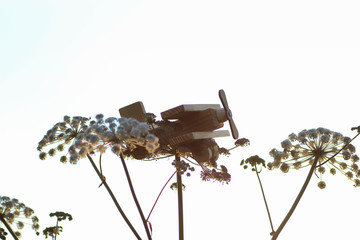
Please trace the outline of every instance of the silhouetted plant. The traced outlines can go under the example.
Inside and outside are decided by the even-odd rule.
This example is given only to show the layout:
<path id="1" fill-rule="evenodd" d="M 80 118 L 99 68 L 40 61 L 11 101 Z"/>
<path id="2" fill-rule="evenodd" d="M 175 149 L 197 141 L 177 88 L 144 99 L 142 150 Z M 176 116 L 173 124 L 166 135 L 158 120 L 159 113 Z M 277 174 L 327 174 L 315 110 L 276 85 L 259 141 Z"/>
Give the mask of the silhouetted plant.
<path id="1" fill-rule="evenodd" d="M 220 154 L 229 155 L 231 150 L 240 146 L 245 146 L 249 144 L 249 140 L 244 138 L 237 141 L 232 149 L 219 148 L 215 141 L 211 139 L 205 139 L 200 142 L 201 146 L 209 147 L 212 156 L 208 159 L 202 159 L 202 148 L 198 150 L 196 145 L 191 150 L 186 146 L 173 148 L 167 144 L 161 144 L 164 138 L 162 136 L 163 132 L 159 130 L 156 126 L 161 126 L 163 131 L 174 131 L 179 127 L 177 123 L 166 121 L 155 121 L 155 115 L 151 114 L 146 115 L 147 122 L 143 123 L 131 118 L 119 118 L 111 117 L 105 119 L 102 114 L 97 114 L 94 120 L 80 116 L 74 117 L 65 116 L 63 121 L 56 123 L 44 136 L 39 143 L 37 148 L 40 152 L 39 157 L 42 161 L 49 156 L 53 157 L 59 152 L 64 152 L 66 144 L 70 146 L 60 158 L 61 163 L 69 162 L 75 164 L 81 159 L 87 157 L 99 177 L 106 188 L 120 213 L 136 237 L 140 240 L 140 237 L 130 222 L 121 208 L 107 183 L 102 171 L 101 165 L 102 155 L 109 149 L 121 159 L 130 189 L 135 203 L 138 209 L 146 231 L 148 239 L 151 239 L 151 235 L 147 225 L 148 221 L 144 216 L 132 185 L 130 176 L 124 158 L 128 157 L 141 160 L 153 160 L 175 156 L 178 158 L 182 157 L 186 161 L 174 161 L 173 164 L 180 176 L 183 174 L 190 176 L 190 172 L 195 170 L 190 164 L 202 167 L 201 178 L 206 181 L 212 180 L 227 183 L 232 179 L 226 167 L 222 165 L 218 168 L 216 160 Z M 99 170 L 92 158 L 95 153 L 99 153 Z M 195 159 L 196 162 L 191 161 L 190 158 Z"/>
<path id="2" fill-rule="evenodd" d="M 272 219 L 270 213 L 270 212 L 266 198 L 262 183 L 262 182 L 259 175 L 262 170 L 262 168 L 266 168 L 265 161 L 265 160 L 261 158 L 257 155 L 249 157 L 245 160 L 242 160 L 240 163 L 241 167 L 242 165 L 244 169 L 248 169 L 250 167 L 253 172 L 255 172 L 259 183 L 265 205 L 267 212 L 271 228 L 271 230 L 272 230 L 270 234 L 273 235 L 275 231 L 273 226 Z"/>
<path id="3" fill-rule="evenodd" d="M 67 155 L 70 155 L 69 160 L 72 164 L 77 163 L 79 159 L 87 157 L 110 195 L 120 213 L 136 237 L 140 240 L 140 237 L 130 222 L 121 208 L 107 183 L 101 171 L 99 171 L 91 156 L 98 152 L 100 155 L 99 159 L 101 163 L 101 156 L 107 149 L 111 149 L 114 154 L 120 157 L 125 171 L 130 189 L 144 225 L 148 238 L 151 239 L 150 232 L 134 191 L 124 158 L 124 152 L 135 153 L 135 157 L 138 154 L 137 149 L 141 149 L 141 152 L 146 152 L 149 154 L 154 154 L 155 150 L 159 147 L 158 138 L 149 132 L 149 126 L 145 123 L 141 123 L 134 119 L 109 117 L 105 119 L 103 114 L 97 114 L 94 121 L 84 117 L 73 117 L 65 116 L 63 121 L 56 124 L 48 131 L 38 145 L 38 150 L 41 152 L 39 156 L 43 161 L 47 155 L 54 156 L 57 151 L 63 150 L 66 143 L 70 145 L 67 152 L 59 160 L 64 163 L 67 162 Z M 50 148 L 49 152 L 44 151 L 44 147 L 49 147 L 57 143 L 57 148 Z"/>
<path id="4" fill-rule="evenodd" d="M 360 133 L 360 127 L 351 128 L 359 132 L 352 138 L 343 136 L 342 134 L 323 128 L 304 130 L 297 134 L 291 133 L 288 138 L 281 143 L 283 150 L 272 149 L 269 156 L 273 157 L 274 161 L 268 163 L 267 168 L 271 170 L 279 168 L 282 172 L 287 173 L 292 168 L 297 170 L 309 166 L 311 167 L 307 177 L 300 191 L 291 208 L 276 231 L 274 230 L 270 214 L 262 184 L 259 175 L 257 166 L 266 167 L 265 161 L 257 156 L 253 156 L 245 160 L 240 163 L 246 170 L 250 165 L 252 170 L 256 172 L 263 196 L 272 230 L 270 234 L 272 235 L 272 240 L 276 240 L 279 235 L 296 208 L 308 185 L 313 174 L 319 178 L 318 187 L 323 190 L 326 185 L 323 179 L 323 175 L 328 168 L 332 176 L 338 171 L 344 175 L 350 180 L 354 182 L 355 187 L 360 186 L 360 171 L 357 163 L 360 159 L 355 153 L 355 148 L 351 143 Z"/>
<path id="5" fill-rule="evenodd" d="M 181 175 L 190 176 L 196 165 L 201 168 L 200 178 L 205 181 L 211 180 L 229 184 L 231 177 L 225 165 L 218 166 L 217 160 L 220 155 L 229 156 L 232 149 L 249 145 L 249 140 L 245 138 L 238 139 L 233 148 L 228 149 L 219 147 L 213 139 L 203 139 L 190 145 L 185 144 L 180 146 L 173 147 L 167 143 L 169 133 L 178 131 L 180 126 L 175 122 L 170 122 L 166 120 L 159 121 L 155 120 L 155 114 L 146 114 L 146 123 L 133 119 L 109 117 L 105 119 L 102 114 L 97 114 L 94 120 L 83 117 L 72 117 L 65 116 L 63 121 L 56 124 L 50 129 L 39 143 L 38 147 L 40 159 L 44 160 L 48 156 L 53 156 L 65 150 L 65 146 L 70 145 L 60 159 L 62 163 L 69 162 L 75 164 L 81 159 L 86 157 L 90 162 L 104 186 L 107 190 L 120 213 L 137 238 L 141 239 L 121 208 L 107 183 L 102 171 L 101 162 L 102 155 L 109 149 L 121 159 L 130 189 L 144 226 L 148 239 L 152 239 L 149 227 L 149 218 L 164 188 L 176 173 L 178 182 L 171 184 L 171 189 L 178 189 L 179 215 L 179 238 L 183 240 L 182 197 L 181 191 L 184 186 L 181 181 Z M 323 176 L 327 171 L 333 175 L 339 172 L 353 182 L 355 187 L 360 186 L 360 169 L 357 163 L 360 159 L 355 153 L 355 148 L 351 143 L 360 133 L 360 127 L 356 127 L 351 130 L 357 130 L 358 134 L 353 138 L 346 137 L 339 133 L 323 128 L 304 130 L 297 134 L 291 133 L 288 138 L 281 143 L 282 150 L 272 149 L 269 154 L 274 160 L 266 164 L 264 160 L 256 155 L 241 161 L 240 165 L 245 169 L 251 168 L 256 174 L 261 190 L 271 227 L 272 240 L 277 238 L 291 216 L 305 191 L 313 174 L 319 178 L 318 187 L 323 190 L 326 186 Z M 263 186 L 259 175 L 263 168 L 278 169 L 287 174 L 290 169 L 300 169 L 310 166 L 308 175 L 294 203 L 277 230 L 274 229 Z M 145 219 L 134 190 L 128 169 L 125 162 L 126 157 L 146 161 L 171 157 L 175 155 L 175 159 L 172 163 L 176 170 L 162 188 L 147 218 Z M 64 213 L 56 212 L 57 220 L 56 226 L 47 228 L 43 231 L 46 237 L 51 236 L 54 240 L 63 228 L 57 222 L 70 217 Z M 95 153 L 99 154 L 100 171 L 92 158 Z M 1 214 L 2 218 L 11 219 L 11 215 Z M 5 238 L 6 233 L 1 229 L 0 238 Z"/>
<path id="6" fill-rule="evenodd" d="M 71 215 L 67 213 L 61 212 L 53 212 L 55 213 L 50 213 L 50 217 L 54 217 L 54 215 L 57 219 L 56 224 L 56 226 L 48 227 L 43 230 L 43 234 L 44 234 L 46 239 L 50 236 L 51 236 L 53 240 L 56 240 L 58 235 L 62 232 L 63 228 L 62 226 L 59 226 L 59 222 L 67 219 L 70 221 L 73 219 Z"/>

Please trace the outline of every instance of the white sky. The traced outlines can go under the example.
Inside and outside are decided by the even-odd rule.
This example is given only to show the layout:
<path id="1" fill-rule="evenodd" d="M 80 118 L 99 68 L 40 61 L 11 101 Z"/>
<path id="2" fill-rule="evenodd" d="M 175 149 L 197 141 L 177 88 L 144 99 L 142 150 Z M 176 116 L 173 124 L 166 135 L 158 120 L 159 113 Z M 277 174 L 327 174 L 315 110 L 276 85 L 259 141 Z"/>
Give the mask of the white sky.
<path id="1" fill-rule="evenodd" d="M 184 180 L 185 239 L 269 239 L 270 227 L 255 174 L 241 169 L 238 162 L 256 153 L 270 162 L 268 152 L 293 132 L 298 132 L 305 128 L 325 127 L 352 137 L 356 134 L 349 129 L 360 124 L 359 104 L 360 54 L 360 4 L 356 1 L 198 1 L 42 1 L 0 1 L 0 72 L 1 132 L 0 145 L 2 150 L 1 179 L 1 194 L 17 198 L 35 210 L 42 228 L 55 224 L 55 220 L 48 217 L 49 212 L 64 211 L 73 215 L 74 221 L 63 223 L 64 231 L 58 239 L 135 239 L 116 209 L 104 187 L 98 188 L 99 179 L 85 158 L 76 165 L 62 164 L 55 158 L 40 162 L 36 148 L 38 142 L 48 130 L 65 115 L 93 116 L 98 113 L 117 117 L 119 108 L 139 100 L 143 102 L 147 111 L 159 116 L 162 111 L 185 103 L 220 103 L 217 93 L 222 87 L 225 91 L 241 136 L 250 139 L 252 146 L 234 151 L 230 157 L 223 157 L 218 161 L 227 166 L 234 180 L 228 185 L 201 181 L 199 177 L 200 169 Z M 278 239 L 357 239 L 360 192 L 343 176 L 325 174 L 326 190 L 319 190 L 314 176 L 298 207 Z M 304 170 L 287 174 L 264 170 L 261 174 L 275 228 L 279 225 L 295 198 L 308 171 Z M 174 170 L 169 159 L 149 163 L 127 160 L 128 167 L 146 216 L 162 187 Z M 145 237 L 141 221 L 132 201 L 119 159 L 109 154 L 104 157 L 103 166 L 107 180 L 125 211 L 141 235 Z M 177 193 L 167 188 L 151 216 L 154 240 L 177 239 Z M 231 138 L 217 139 L 220 146 L 231 147 L 233 142 Z M 23 231 L 24 240 L 34 237 L 32 232 Z M 353 145 L 360 147 L 358 139 Z"/>

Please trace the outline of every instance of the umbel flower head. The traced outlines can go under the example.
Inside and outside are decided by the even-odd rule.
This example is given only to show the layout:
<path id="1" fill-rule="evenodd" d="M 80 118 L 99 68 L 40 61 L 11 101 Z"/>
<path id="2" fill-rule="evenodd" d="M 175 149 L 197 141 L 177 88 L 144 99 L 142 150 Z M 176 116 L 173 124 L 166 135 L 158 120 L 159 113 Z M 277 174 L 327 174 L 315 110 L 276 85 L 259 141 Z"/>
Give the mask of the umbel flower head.
<path id="1" fill-rule="evenodd" d="M 95 116 L 96 121 L 83 117 L 73 117 L 65 116 L 63 121 L 55 124 L 46 134 L 39 143 L 37 149 L 41 151 L 39 156 L 43 161 L 48 155 L 53 156 L 57 153 L 64 150 L 66 144 L 70 145 L 66 154 L 61 156 L 60 161 L 64 163 L 69 160 L 73 164 L 77 163 L 80 158 L 84 158 L 87 154 L 91 154 L 96 152 L 103 153 L 108 149 L 117 155 L 126 150 L 130 156 L 132 152 L 140 148 L 145 150 L 144 158 L 154 154 L 159 145 L 157 137 L 149 132 L 149 128 L 147 124 L 143 123 L 131 118 L 120 118 L 110 117 L 105 119 L 101 113 Z M 44 151 L 44 147 L 55 146 L 46 151 Z"/>
<path id="2" fill-rule="evenodd" d="M 264 160 L 257 155 L 255 155 L 250 157 L 245 160 L 243 160 L 240 162 L 240 166 L 243 166 L 244 169 L 246 169 L 250 166 L 252 171 L 260 171 L 256 169 L 258 165 L 261 170 L 262 167 L 266 167 L 265 164 L 265 160 Z"/>
<path id="3" fill-rule="evenodd" d="M 54 217 L 54 215 L 57 219 L 57 221 L 62 221 L 68 219 L 70 222 L 73 219 L 71 214 L 69 214 L 64 212 L 56 211 L 58 212 L 50 213 L 49 215 L 50 217 Z"/>
<path id="4" fill-rule="evenodd" d="M 10 198 L 6 196 L 0 196 L 0 213 L 1 217 L 5 219 L 8 224 L 12 225 L 16 225 L 17 231 L 14 231 L 15 234 L 19 239 L 21 236 L 20 230 L 24 228 L 25 224 L 31 225 L 33 230 L 38 234 L 39 224 L 39 220 L 34 214 L 34 210 L 28 207 L 17 199 L 13 198 Z"/>
<path id="5" fill-rule="evenodd" d="M 323 128 L 318 128 L 316 129 L 303 130 L 297 134 L 291 133 L 288 138 L 281 143 L 283 150 L 272 149 L 269 154 L 275 161 L 268 163 L 268 167 L 270 170 L 278 168 L 283 172 L 286 173 L 291 169 L 300 169 L 312 165 L 316 157 L 318 160 L 318 166 L 315 173 L 319 175 L 320 181 L 317 186 L 322 189 L 326 187 L 326 185 L 321 176 L 327 172 L 333 175 L 339 172 L 354 182 L 354 186 L 360 186 L 360 170 L 357 164 L 359 158 L 355 153 L 355 148 L 351 143 L 351 138 L 343 136 L 342 134 Z"/>
<path id="6" fill-rule="evenodd" d="M 56 226 L 48 227 L 43 230 L 43 233 L 46 239 L 50 236 L 50 237 L 54 238 L 62 232 L 63 228 L 62 226 L 58 226 L 58 222 L 68 219 L 70 221 L 73 219 L 71 214 L 65 213 L 66 212 L 61 212 L 57 211 L 59 212 L 50 213 L 50 217 L 54 217 L 54 215 L 57 219 L 57 224 Z"/>

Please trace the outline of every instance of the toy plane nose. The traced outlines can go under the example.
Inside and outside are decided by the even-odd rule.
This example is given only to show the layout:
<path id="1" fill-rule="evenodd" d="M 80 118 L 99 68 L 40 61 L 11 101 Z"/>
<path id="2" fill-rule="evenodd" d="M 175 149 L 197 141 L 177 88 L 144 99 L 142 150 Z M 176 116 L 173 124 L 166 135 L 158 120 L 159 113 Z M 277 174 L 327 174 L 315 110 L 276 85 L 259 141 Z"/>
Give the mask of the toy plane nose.
<path id="1" fill-rule="evenodd" d="M 217 109 L 216 112 L 217 120 L 220 122 L 224 122 L 228 120 L 226 110 L 223 108 L 219 108 L 221 109 Z"/>

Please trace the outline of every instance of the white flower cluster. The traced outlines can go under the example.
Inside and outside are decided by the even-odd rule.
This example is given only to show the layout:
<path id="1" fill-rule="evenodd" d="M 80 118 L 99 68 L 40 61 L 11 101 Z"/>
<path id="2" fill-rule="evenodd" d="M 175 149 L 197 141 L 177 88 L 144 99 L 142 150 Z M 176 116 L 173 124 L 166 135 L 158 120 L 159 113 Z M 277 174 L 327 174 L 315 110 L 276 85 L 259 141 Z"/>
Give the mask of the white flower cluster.
<path id="1" fill-rule="evenodd" d="M 54 156 L 58 152 L 64 150 L 64 144 L 71 144 L 68 150 L 70 163 L 77 163 L 78 159 L 86 157 L 89 154 L 96 152 L 103 153 L 109 148 L 116 154 L 119 155 L 125 150 L 131 153 L 133 150 L 141 148 L 149 155 L 153 154 L 159 146 L 159 141 L 157 137 L 149 132 L 149 126 L 145 123 L 143 123 L 131 118 L 119 118 L 111 117 L 104 119 L 103 114 L 97 114 L 94 120 L 90 121 L 90 119 L 82 117 L 75 117 L 71 118 L 67 116 L 64 117 L 64 121 L 56 124 L 45 135 L 38 145 L 38 150 L 42 151 L 39 156 L 43 161 L 47 155 Z M 59 144 L 56 148 L 52 148 L 46 153 L 42 148 L 55 144 Z M 64 163 L 68 161 L 68 157 L 64 155 L 59 160 Z"/>
<path id="2" fill-rule="evenodd" d="M 0 196 L 0 212 L 1 216 L 5 218 L 6 221 L 10 224 L 11 224 L 15 223 L 16 225 L 18 230 L 24 229 L 23 228 L 25 223 L 23 221 L 24 218 L 31 219 L 32 225 L 32 229 L 36 231 L 37 232 L 40 226 L 38 225 L 39 219 L 34 215 L 34 211 L 30 208 L 19 202 L 18 199 L 12 198 L 12 199 L 6 196 Z M 14 231 L 17 236 L 17 237 L 21 237 L 21 233 L 18 231 Z"/>
<path id="3" fill-rule="evenodd" d="M 87 125 L 86 125 L 89 120 L 88 118 L 77 116 L 71 118 L 68 116 L 64 116 L 64 121 L 56 123 L 51 129 L 49 129 L 42 139 L 38 144 L 37 150 L 41 151 L 45 147 L 52 144 L 61 142 L 66 144 L 70 143 L 73 138 L 80 132 L 86 130 Z M 64 150 L 64 147 L 61 143 L 57 148 L 58 152 Z M 48 154 L 53 156 L 56 150 L 54 149 Z"/>
<path id="4" fill-rule="evenodd" d="M 281 171 L 288 172 L 290 168 L 299 169 L 311 165 L 317 156 L 318 164 L 325 163 L 324 166 L 317 167 L 317 171 L 320 175 L 320 178 L 326 171 L 325 165 L 330 169 L 330 173 L 334 174 L 338 171 L 346 176 L 355 183 L 355 186 L 360 186 L 360 179 L 356 179 L 360 177 L 360 171 L 358 165 L 356 164 L 359 160 L 359 158 L 355 153 L 355 148 L 351 143 L 351 138 L 343 136 L 341 133 L 336 132 L 323 128 L 304 130 L 297 134 L 291 133 L 288 138 L 281 143 L 282 151 L 275 149 L 270 150 L 270 155 L 275 161 L 268 163 L 268 168 L 271 169 L 280 168 Z"/>
<path id="5" fill-rule="evenodd" d="M 91 121 L 88 127 L 86 127 L 80 132 L 77 135 L 69 149 L 71 163 L 76 163 L 79 158 L 84 158 L 88 153 L 97 152 L 104 153 L 109 147 L 115 155 L 120 155 L 124 149 L 128 149 L 131 151 L 139 147 L 145 148 L 149 154 L 153 154 L 159 146 L 158 138 L 149 132 L 149 128 L 147 124 L 138 121 L 132 118 L 116 118 L 112 117 L 105 119 L 101 113 L 96 116 L 96 121 Z"/>

